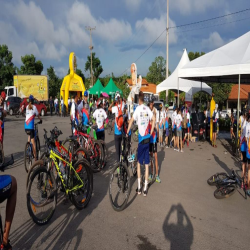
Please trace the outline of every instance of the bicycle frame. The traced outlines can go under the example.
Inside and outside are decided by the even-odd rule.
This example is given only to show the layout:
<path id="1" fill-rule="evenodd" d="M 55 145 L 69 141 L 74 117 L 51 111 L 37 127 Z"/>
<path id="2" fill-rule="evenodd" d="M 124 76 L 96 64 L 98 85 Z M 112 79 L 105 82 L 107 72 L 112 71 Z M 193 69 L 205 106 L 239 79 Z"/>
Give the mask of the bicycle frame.
<path id="1" fill-rule="evenodd" d="M 68 195 L 69 192 L 75 191 L 83 187 L 84 185 L 84 184 L 82 180 L 77 173 L 77 172 L 74 168 L 72 164 L 59 156 L 51 150 L 50 153 L 50 160 L 51 158 L 56 167 L 56 169 L 63 185 L 67 195 Z M 65 181 L 63 177 L 59 166 L 57 162 L 57 159 L 60 160 L 65 163 L 70 167 L 70 171 L 74 170 L 73 171 L 74 173 L 77 178 L 81 183 L 81 185 L 77 185 L 70 189 L 69 189 L 65 183 Z"/>

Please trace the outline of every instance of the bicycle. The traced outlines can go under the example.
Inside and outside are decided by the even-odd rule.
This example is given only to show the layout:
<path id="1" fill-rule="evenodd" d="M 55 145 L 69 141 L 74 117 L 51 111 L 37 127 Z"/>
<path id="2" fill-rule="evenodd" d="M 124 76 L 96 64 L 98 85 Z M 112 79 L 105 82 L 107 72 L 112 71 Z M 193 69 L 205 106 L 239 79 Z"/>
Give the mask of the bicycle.
<path id="1" fill-rule="evenodd" d="M 18 119 L 21 114 L 24 118 L 25 116 L 25 108 L 23 104 L 17 111 L 16 114 L 16 119 L 17 117 Z"/>
<path id="2" fill-rule="evenodd" d="M 126 136 L 122 134 L 122 140 L 121 149 L 120 160 L 117 166 L 115 166 L 112 170 L 110 178 L 109 187 L 109 196 L 112 208 L 116 211 L 123 211 L 126 206 L 129 198 L 131 187 L 130 178 L 130 174 L 128 168 L 125 163 L 126 161 L 126 148 L 127 144 L 126 140 L 127 140 Z M 118 188 L 118 189 L 117 193 L 116 193 L 113 198 L 112 191 L 116 188 L 114 187 Z"/>
<path id="3" fill-rule="evenodd" d="M 134 141 L 134 142 L 138 142 L 138 137 L 139 131 L 138 130 L 138 126 L 134 124 L 133 128 L 132 129 L 132 137 Z"/>
<path id="4" fill-rule="evenodd" d="M 223 173 L 218 173 L 211 176 L 207 181 L 207 183 L 211 186 L 216 186 L 217 188 L 214 192 L 214 194 L 215 198 L 220 199 L 227 198 L 234 194 L 237 188 L 240 187 L 242 182 L 238 176 L 236 175 L 234 170 L 232 170 L 232 174 L 230 175 L 227 174 L 222 172 Z M 245 194 L 245 199 L 247 198 L 246 189 L 244 185 L 243 190 Z"/>
<path id="5" fill-rule="evenodd" d="M 110 135 L 114 132 L 115 120 L 114 116 L 113 115 L 108 118 L 109 119 L 107 127 L 108 134 Z"/>
<path id="6" fill-rule="evenodd" d="M 47 136 L 47 132 L 46 129 L 44 137 L 49 150 L 45 161 L 38 161 L 34 163 L 39 165 L 33 172 L 30 178 L 27 191 L 27 205 L 28 211 L 31 217 L 36 224 L 41 225 L 48 223 L 54 214 L 57 201 L 57 192 L 59 185 L 56 184 L 60 181 L 61 187 L 73 205 L 80 210 L 86 207 L 91 199 L 93 188 L 93 175 L 89 163 L 84 159 L 69 161 L 69 156 L 58 151 L 55 145 L 53 133 L 49 139 Z M 46 210 L 45 205 L 51 205 L 47 212 Z M 57 174 L 55 179 L 53 171 L 56 171 Z"/>
<path id="7" fill-rule="evenodd" d="M 86 149 L 89 153 L 89 158 L 91 167 L 94 173 L 101 171 L 104 167 L 104 156 L 102 144 L 89 135 L 91 129 L 90 127 L 86 128 L 87 127 L 82 126 L 82 124 L 78 125 L 74 124 L 73 125 L 75 128 L 75 135 L 78 141 L 80 147 L 82 147 Z M 66 140 L 65 143 L 67 142 Z"/>
<path id="8" fill-rule="evenodd" d="M 32 165 L 32 159 L 34 158 L 32 142 L 31 143 L 31 138 L 29 143 L 28 141 L 25 146 L 24 155 L 24 164 L 27 174 Z M 40 142 L 38 132 L 38 124 L 42 124 L 42 120 L 39 121 L 39 122 L 35 124 L 35 128 L 34 131 L 35 135 L 34 137 L 35 141 L 36 153 L 38 157 L 39 159 L 40 157 L 41 152 L 40 151 L 41 147 L 40 146 Z M 30 135 L 29 131 L 26 131 L 27 135 Z"/>

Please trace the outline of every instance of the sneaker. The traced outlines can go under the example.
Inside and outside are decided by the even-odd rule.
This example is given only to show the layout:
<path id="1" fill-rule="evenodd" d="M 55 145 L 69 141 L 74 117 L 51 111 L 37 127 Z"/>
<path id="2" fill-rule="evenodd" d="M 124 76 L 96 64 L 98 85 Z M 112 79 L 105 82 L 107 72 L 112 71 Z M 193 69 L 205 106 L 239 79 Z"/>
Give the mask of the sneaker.
<path id="1" fill-rule="evenodd" d="M 12 245 L 11 247 L 10 242 L 9 239 L 7 245 L 4 245 L 2 242 L 0 249 L 1 250 L 12 250 Z"/>
<path id="2" fill-rule="evenodd" d="M 152 182 L 153 177 L 151 173 L 148 178 L 149 183 L 151 180 Z"/>
<path id="3" fill-rule="evenodd" d="M 178 149 L 175 150 L 178 152 L 180 152 L 180 150 Z"/>
<path id="4" fill-rule="evenodd" d="M 169 148 L 167 145 L 166 148 Z"/>
<path id="5" fill-rule="evenodd" d="M 159 177 L 160 176 L 156 176 L 156 182 L 161 183 L 161 181 Z"/>
<path id="6" fill-rule="evenodd" d="M 179 152 L 183 153 L 185 151 L 182 150 Z"/>
<path id="7" fill-rule="evenodd" d="M 175 151 L 178 149 L 174 148 L 174 152 Z"/>
<path id="8" fill-rule="evenodd" d="M 139 190 L 138 188 L 137 186 L 136 193 L 140 195 L 142 191 L 142 186 Z"/>
<path id="9" fill-rule="evenodd" d="M 147 189 L 143 191 L 143 196 L 146 197 L 148 192 L 148 189 Z"/>

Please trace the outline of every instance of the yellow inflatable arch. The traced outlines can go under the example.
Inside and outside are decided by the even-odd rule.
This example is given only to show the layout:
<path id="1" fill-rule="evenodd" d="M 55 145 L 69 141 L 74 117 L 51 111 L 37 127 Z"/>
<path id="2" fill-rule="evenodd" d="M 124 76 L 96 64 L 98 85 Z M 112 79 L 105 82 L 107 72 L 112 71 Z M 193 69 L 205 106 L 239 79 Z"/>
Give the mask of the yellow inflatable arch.
<path id="1" fill-rule="evenodd" d="M 76 70 L 77 66 L 76 57 L 74 53 L 75 52 L 71 52 L 69 56 L 69 64 L 70 74 L 64 77 L 60 91 L 60 97 L 62 97 L 64 101 L 65 106 L 68 108 L 68 104 L 69 92 L 77 92 L 77 94 L 80 98 L 80 94 L 82 91 L 82 97 L 83 95 L 85 90 L 85 86 L 81 77 L 76 74 Z"/>

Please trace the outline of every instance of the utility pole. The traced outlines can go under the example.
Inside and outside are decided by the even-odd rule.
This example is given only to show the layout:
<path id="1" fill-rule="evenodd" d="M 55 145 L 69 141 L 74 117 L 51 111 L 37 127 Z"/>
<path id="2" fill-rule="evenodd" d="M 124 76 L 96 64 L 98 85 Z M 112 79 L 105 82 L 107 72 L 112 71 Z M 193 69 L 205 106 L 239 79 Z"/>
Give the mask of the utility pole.
<path id="1" fill-rule="evenodd" d="M 90 26 L 85 26 L 86 30 L 89 30 L 90 32 L 90 46 L 89 46 L 91 57 L 91 84 L 93 88 L 93 78 L 92 63 L 92 52 L 93 48 L 92 43 L 92 31 L 96 29 L 96 27 L 91 28 Z"/>
<path id="2" fill-rule="evenodd" d="M 168 74 L 169 64 L 168 60 L 169 58 L 169 0 L 167 0 L 167 21 L 166 36 L 166 78 L 168 78 Z"/>

